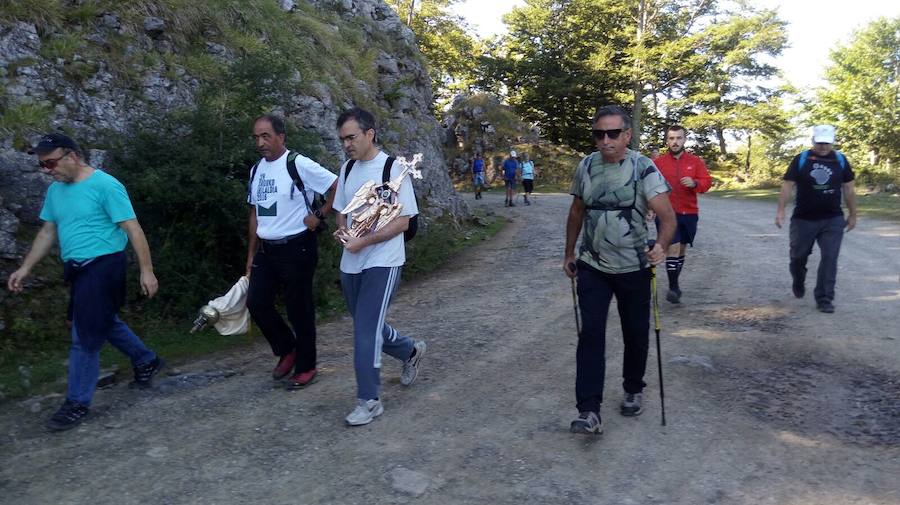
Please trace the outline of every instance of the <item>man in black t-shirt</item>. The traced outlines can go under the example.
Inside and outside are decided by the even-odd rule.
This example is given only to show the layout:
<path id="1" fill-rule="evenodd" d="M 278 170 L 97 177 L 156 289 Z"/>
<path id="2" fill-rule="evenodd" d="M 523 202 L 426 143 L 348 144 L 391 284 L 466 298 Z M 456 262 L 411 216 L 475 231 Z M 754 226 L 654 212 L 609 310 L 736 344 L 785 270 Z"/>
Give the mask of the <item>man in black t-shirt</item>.
<path id="1" fill-rule="evenodd" d="M 837 269 L 837 260 L 844 231 L 850 231 L 856 226 L 857 208 L 853 181 L 855 177 L 849 162 L 843 154 L 834 150 L 835 128 L 830 125 L 820 125 L 813 128 L 813 148 L 794 157 L 785 175 L 780 194 L 775 222 L 780 229 L 785 218 L 785 205 L 795 187 L 796 198 L 790 226 L 790 272 L 793 280 L 792 291 L 797 298 L 802 298 L 805 293 L 806 264 L 814 243 L 818 244 L 821 255 L 814 294 L 818 310 L 825 313 L 834 313 L 833 303 Z M 845 218 L 841 207 L 842 195 L 846 200 L 849 215 Z"/>

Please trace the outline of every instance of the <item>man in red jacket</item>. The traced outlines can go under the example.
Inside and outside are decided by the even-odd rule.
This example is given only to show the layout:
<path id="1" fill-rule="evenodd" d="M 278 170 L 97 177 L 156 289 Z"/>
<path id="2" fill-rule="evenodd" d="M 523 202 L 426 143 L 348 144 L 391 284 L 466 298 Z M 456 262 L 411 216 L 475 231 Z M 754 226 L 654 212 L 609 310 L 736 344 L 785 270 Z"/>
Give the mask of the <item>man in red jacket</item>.
<path id="1" fill-rule="evenodd" d="M 687 244 L 693 245 L 699 218 L 699 209 L 696 194 L 708 191 L 711 186 L 712 180 L 702 159 L 684 150 L 686 131 L 684 127 L 672 124 L 666 131 L 667 152 L 653 160 L 655 164 L 672 188 L 669 197 L 677 219 L 677 229 L 667 252 L 666 267 L 670 287 L 665 298 L 672 303 L 680 303 L 682 292 L 677 281 L 684 264 Z"/>

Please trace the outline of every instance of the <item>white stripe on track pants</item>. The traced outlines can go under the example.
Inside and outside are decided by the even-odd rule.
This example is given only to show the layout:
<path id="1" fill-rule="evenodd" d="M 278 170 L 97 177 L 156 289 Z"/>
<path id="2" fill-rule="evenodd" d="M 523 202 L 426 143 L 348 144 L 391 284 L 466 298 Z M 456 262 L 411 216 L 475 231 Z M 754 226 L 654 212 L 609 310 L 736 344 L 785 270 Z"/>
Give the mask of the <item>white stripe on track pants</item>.
<path id="1" fill-rule="evenodd" d="M 341 282 L 343 293 L 354 322 L 354 365 L 358 389 L 357 398 L 365 400 L 379 398 L 381 357 L 382 352 L 402 361 L 407 360 L 412 352 L 415 341 L 408 336 L 404 336 L 385 322 L 386 313 L 400 280 L 401 267 L 373 267 L 356 274 L 341 273 Z"/>

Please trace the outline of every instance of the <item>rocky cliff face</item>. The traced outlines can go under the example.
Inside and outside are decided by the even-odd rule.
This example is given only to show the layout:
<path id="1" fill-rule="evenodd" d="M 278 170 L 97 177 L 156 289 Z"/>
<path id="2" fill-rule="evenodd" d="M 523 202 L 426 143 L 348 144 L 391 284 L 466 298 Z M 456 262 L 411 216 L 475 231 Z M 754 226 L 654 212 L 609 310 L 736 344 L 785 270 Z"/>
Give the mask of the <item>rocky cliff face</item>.
<path id="1" fill-rule="evenodd" d="M 63 31 L 42 26 L 40 20 L 5 19 L 0 11 L 0 111 L 6 116 L 0 123 L 0 258 L 16 260 L 29 245 L 16 240 L 22 226 L 38 224 L 37 216 L 49 177 L 38 172 L 34 158 L 23 149 L 47 129 L 64 129 L 87 147 L 102 146 L 105 135 L 126 133 L 133 124 L 153 124 L 168 112 L 191 108 L 203 78 L 192 74 L 190 66 L 180 64 L 187 53 L 178 20 L 146 14 L 135 20 L 134 12 L 102 11 L 76 21 L 81 24 Z M 372 55 L 351 79 L 351 93 L 327 73 L 297 75 L 299 91 L 280 108 L 290 122 L 315 136 L 330 159 L 322 161 L 335 170 L 344 157 L 334 126 L 338 114 L 363 98 L 377 107 L 381 141 L 387 151 L 399 155 L 424 154 L 423 179 L 414 183 L 424 211 L 425 222 L 446 212 L 458 218 L 467 214 L 467 208 L 452 188 L 441 146 L 441 129 L 430 113 L 432 95 L 428 73 L 415 47 L 414 35 L 382 0 L 310 0 L 306 2 L 263 0 L 256 2 L 237 2 L 235 9 L 274 8 L 279 23 L 294 23 L 316 18 L 316 26 L 331 34 L 332 42 L 350 31 Z M 240 49 L 212 32 L 203 34 L 202 58 L 224 67 L 232 64 Z M 102 166 L 103 150 L 92 152 L 92 164 Z M 308 43 L 322 43 L 312 32 Z M 332 57 L 324 49 L 321 58 Z"/>

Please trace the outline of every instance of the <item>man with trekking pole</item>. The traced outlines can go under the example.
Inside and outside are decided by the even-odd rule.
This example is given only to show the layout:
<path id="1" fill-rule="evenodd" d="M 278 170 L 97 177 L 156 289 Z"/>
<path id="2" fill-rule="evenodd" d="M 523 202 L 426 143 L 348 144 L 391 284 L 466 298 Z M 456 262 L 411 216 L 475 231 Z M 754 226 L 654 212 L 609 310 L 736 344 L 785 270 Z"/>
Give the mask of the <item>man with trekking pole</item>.
<path id="1" fill-rule="evenodd" d="M 579 414 L 570 424 L 572 433 L 602 434 L 600 411 L 605 378 L 605 341 L 607 316 L 612 297 L 616 297 L 621 322 L 624 347 L 622 415 L 628 417 L 642 414 L 642 395 L 649 342 L 649 323 L 651 303 L 651 265 L 663 264 L 675 227 L 675 216 L 668 197 L 670 187 L 650 159 L 627 148 L 632 138 L 631 119 L 620 106 L 602 106 L 595 113 L 592 132 L 597 150 L 583 159 L 577 167 L 570 190 L 573 196 L 566 227 L 565 255 L 563 268 L 568 278 L 577 279 L 578 306 L 581 318 L 576 357 L 576 404 Z M 659 218 L 659 230 L 656 242 L 648 248 L 648 230 L 645 217 L 651 209 Z M 581 246 L 576 256 L 575 246 L 582 229 Z"/>

